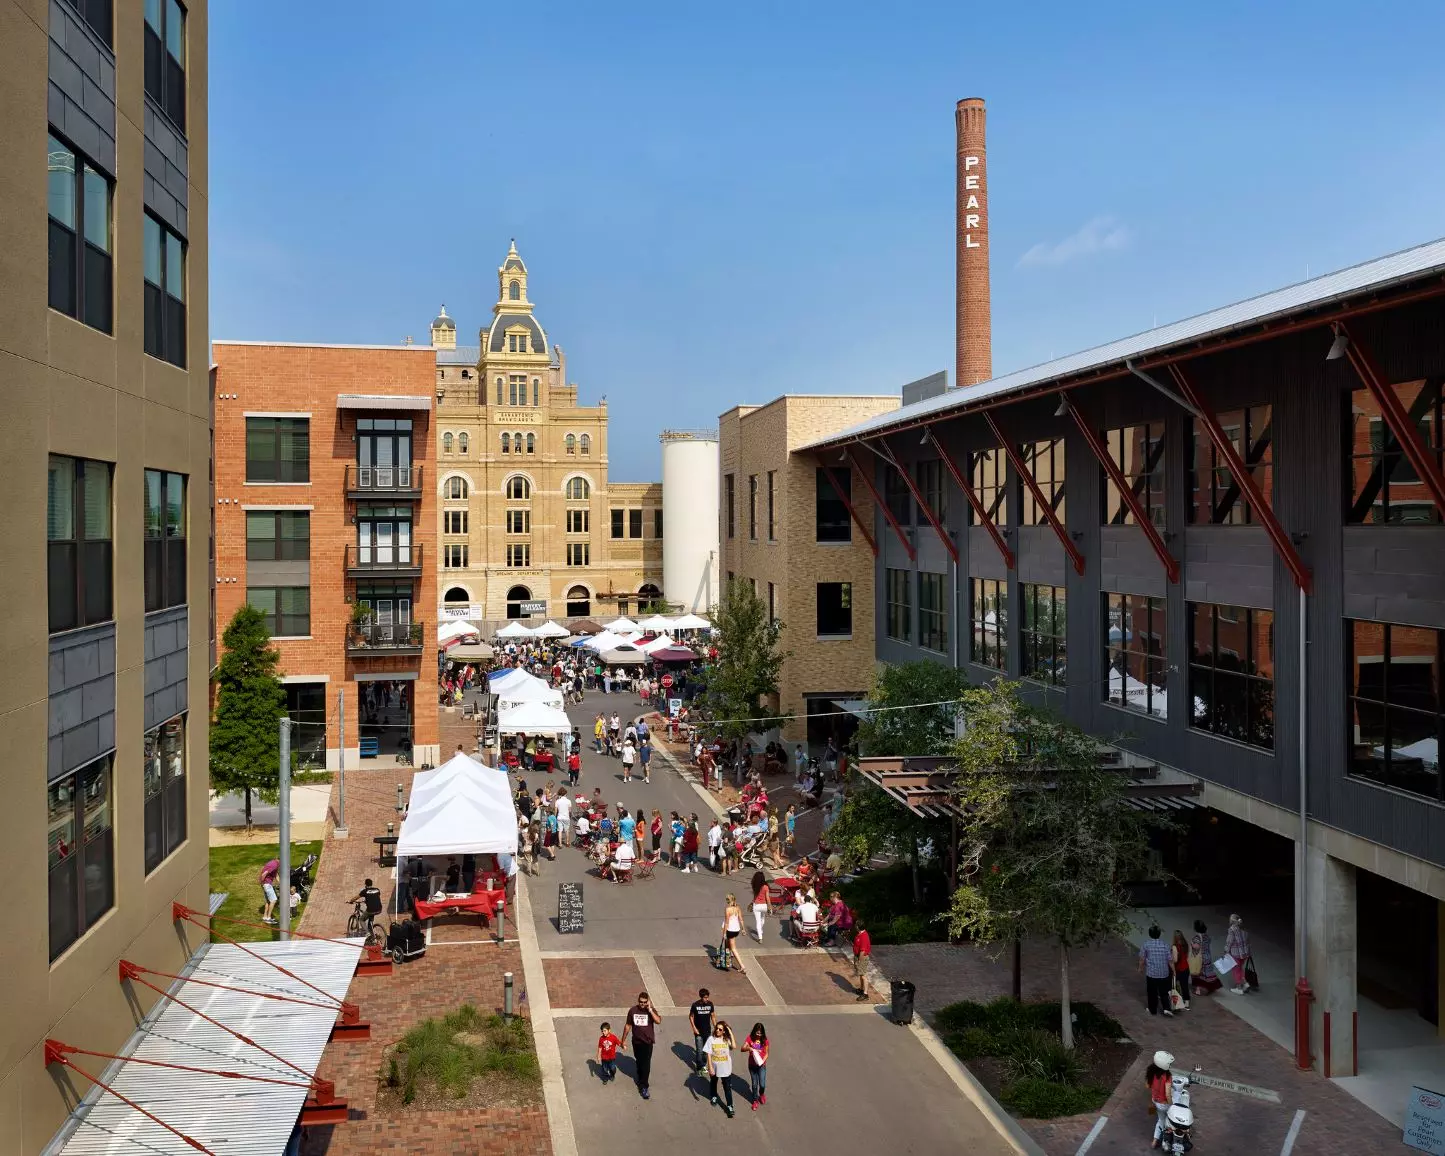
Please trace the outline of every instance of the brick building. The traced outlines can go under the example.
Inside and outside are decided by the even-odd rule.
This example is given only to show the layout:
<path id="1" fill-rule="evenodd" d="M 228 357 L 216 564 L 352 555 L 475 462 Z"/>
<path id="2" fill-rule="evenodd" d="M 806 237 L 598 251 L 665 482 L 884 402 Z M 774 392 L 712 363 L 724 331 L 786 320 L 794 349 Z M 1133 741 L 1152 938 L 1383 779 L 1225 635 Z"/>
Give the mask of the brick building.
<path id="1" fill-rule="evenodd" d="M 779 713 L 800 716 L 784 723 L 783 736 L 790 742 L 826 742 L 834 717 L 805 721 L 808 715 L 838 712 L 838 702 L 862 698 L 873 682 L 873 547 L 858 531 L 849 510 L 850 504 L 866 526 L 872 523 L 874 503 L 863 485 L 853 485 L 855 474 L 849 461 L 821 463 L 793 454 L 794 449 L 853 424 L 898 409 L 898 395 L 866 396 L 785 395 L 762 406 L 737 406 L 720 416 L 720 534 L 723 582 L 747 580 L 784 626 L 783 648 L 790 652 L 780 679 Z"/>
<path id="2" fill-rule="evenodd" d="M 415 762 L 438 761 L 438 703 L 435 691 L 437 524 L 432 476 L 434 352 L 424 347 L 218 342 L 214 344 L 216 595 L 219 630 L 246 601 L 265 612 L 280 653 L 295 749 L 306 764 L 335 766 L 342 741 L 340 704 L 344 691 L 346 763 L 355 767 L 359 755 L 386 757 L 413 745 Z"/>

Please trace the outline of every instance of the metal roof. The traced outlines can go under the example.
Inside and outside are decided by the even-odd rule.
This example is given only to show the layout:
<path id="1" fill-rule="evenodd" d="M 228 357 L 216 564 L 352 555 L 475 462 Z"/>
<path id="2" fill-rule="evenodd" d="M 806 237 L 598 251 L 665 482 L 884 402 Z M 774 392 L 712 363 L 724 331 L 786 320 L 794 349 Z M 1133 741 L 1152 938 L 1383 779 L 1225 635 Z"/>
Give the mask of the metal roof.
<path id="1" fill-rule="evenodd" d="M 474 367 L 480 362 L 481 351 L 479 346 L 458 346 L 453 349 L 438 349 L 436 359 L 438 364 L 449 365 L 453 364 Z"/>
<path id="2" fill-rule="evenodd" d="M 970 386 L 954 389 L 868 420 L 803 446 L 801 450 L 840 444 L 972 407 L 977 403 L 1065 377 L 1158 354 L 1186 344 L 1223 335 L 1235 329 L 1277 319 L 1336 303 L 1348 298 L 1445 273 L 1445 238 L 1278 289 L 1226 306 Z"/>
<path id="3" fill-rule="evenodd" d="M 280 1156 L 284 1151 L 307 1094 L 306 1088 L 166 1069 L 116 1060 L 100 1079 L 210 1150 L 233 1156 Z M 339 1001 L 345 997 L 361 953 L 361 941 L 295 940 L 247 944 L 260 960 L 231 944 L 211 943 L 197 950 L 186 976 L 318 1003 L 317 993 L 262 961 L 270 960 L 301 976 Z M 203 986 L 187 979 L 171 987 L 172 994 L 314 1075 L 339 1013 L 335 1010 Z M 230 1070 L 276 1079 L 301 1081 L 300 1074 L 165 998 L 118 1054 L 163 1062 Z M 112 1096 L 92 1087 L 46 1151 L 51 1156 L 133 1156 L 145 1152 L 174 1156 L 194 1156 L 194 1148 Z"/>
<path id="4" fill-rule="evenodd" d="M 342 409 L 381 410 L 430 410 L 433 400 L 428 396 L 404 395 L 343 394 L 337 396 L 337 408 Z"/>

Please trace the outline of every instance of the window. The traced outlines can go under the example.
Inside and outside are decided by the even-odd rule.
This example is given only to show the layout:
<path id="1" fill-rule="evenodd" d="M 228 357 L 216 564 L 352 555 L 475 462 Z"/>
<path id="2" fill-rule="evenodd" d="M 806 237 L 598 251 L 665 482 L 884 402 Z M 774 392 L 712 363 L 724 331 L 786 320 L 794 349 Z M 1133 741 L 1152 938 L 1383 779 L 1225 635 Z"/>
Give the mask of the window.
<path id="1" fill-rule="evenodd" d="M 504 378 L 499 376 L 495 379 L 496 391 L 496 404 L 499 406 L 504 404 Z"/>
<path id="2" fill-rule="evenodd" d="M 1165 443 L 1164 424 L 1158 422 L 1105 431 L 1105 442 L 1108 452 L 1150 521 L 1161 530 L 1165 524 Z M 1105 474 L 1104 487 L 1106 524 L 1117 525 L 1134 524 L 1135 517 L 1111 479 Z"/>
<path id="3" fill-rule="evenodd" d="M 643 511 L 639 509 L 629 509 L 628 514 L 628 538 L 639 539 L 643 537 Z"/>
<path id="4" fill-rule="evenodd" d="M 72 6 L 77 9 L 86 22 L 107 46 L 113 46 L 113 37 L 112 0 L 72 0 Z"/>
<path id="5" fill-rule="evenodd" d="M 508 619 L 526 617 L 522 612 L 522 603 L 531 599 L 531 593 L 528 588 L 521 586 L 513 586 L 508 589 L 506 597 Z"/>
<path id="6" fill-rule="evenodd" d="M 767 527 L 767 538 L 770 542 L 776 540 L 775 527 L 775 510 L 776 494 L 775 471 L 768 471 L 766 475 Z"/>
<path id="7" fill-rule="evenodd" d="M 941 523 L 946 517 L 946 492 L 942 462 L 936 458 L 917 462 L 915 466 L 917 487 L 925 502 Z"/>
<path id="8" fill-rule="evenodd" d="M 521 534 L 530 532 L 530 509 L 508 509 L 506 513 L 506 533 L 511 534 Z"/>
<path id="9" fill-rule="evenodd" d="M 513 406 L 523 406 L 527 404 L 525 375 L 510 375 L 508 381 L 508 390 L 509 404 Z"/>
<path id="10" fill-rule="evenodd" d="M 625 522 L 625 509 L 611 509 L 610 514 L 610 536 L 614 539 L 621 539 L 625 536 L 624 532 Z"/>
<path id="11" fill-rule="evenodd" d="M 749 539 L 757 541 L 757 514 L 758 480 L 757 475 L 750 475 L 748 480 L 749 484 Z"/>
<path id="12" fill-rule="evenodd" d="M 580 452 L 582 456 L 586 456 L 590 455 L 591 443 L 590 435 L 583 433 L 579 439 Z"/>
<path id="13" fill-rule="evenodd" d="M 1066 525 L 1065 498 L 1065 453 L 1064 440 L 1060 438 L 1022 444 L 1019 448 L 1021 459 L 1059 522 Z M 1034 497 L 1030 489 L 1025 484 L 1022 494 L 1022 525 L 1044 525 L 1047 521 L 1043 508 Z"/>
<path id="14" fill-rule="evenodd" d="M 568 480 L 565 484 L 564 492 L 567 500 L 572 501 L 582 501 L 590 498 L 590 486 L 586 479 L 579 477 L 575 477 Z"/>
<path id="15" fill-rule="evenodd" d="M 1026 584 L 1020 590 L 1022 602 L 1020 676 L 1060 688 L 1066 685 L 1066 593 L 1063 587 Z"/>
<path id="16" fill-rule="evenodd" d="M 815 472 L 815 541 L 820 542 L 850 542 L 852 538 L 852 525 L 847 505 L 851 500 L 851 473 L 847 466 L 830 471 L 819 466 Z M 833 479 L 837 480 L 842 488 L 841 494 L 834 486 Z"/>
<path id="17" fill-rule="evenodd" d="M 458 435 L 457 441 L 459 454 L 466 455 L 469 449 L 469 437 L 467 433 L 463 432 Z"/>
<path id="18" fill-rule="evenodd" d="M 1440 689 L 1445 663 L 1445 631 L 1364 621 L 1346 621 L 1346 641 L 1350 654 L 1350 683 L 1347 689 L 1349 712 L 1349 773 L 1353 776 L 1436 800 L 1444 799 L 1439 753 L 1445 736 L 1445 716 Z"/>
<path id="19" fill-rule="evenodd" d="M 936 573 L 920 572 L 918 576 L 919 590 L 919 646 L 933 651 L 946 652 L 948 647 L 948 620 L 945 575 Z"/>
<path id="20" fill-rule="evenodd" d="M 569 456 L 575 456 L 577 449 L 577 440 L 575 435 L 568 433 L 564 439 L 564 453 Z"/>
<path id="21" fill-rule="evenodd" d="M 443 453 L 449 455 L 454 452 L 454 438 L 452 433 L 448 432 L 444 434 L 442 439 Z M 504 440 L 507 435 L 503 434 Z"/>
<path id="22" fill-rule="evenodd" d="M 466 499 L 468 495 L 468 484 L 465 478 L 457 476 L 446 479 L 443 489 L 443 497 L 448 500 L 459 500 Z"/>
<path id="23" fill-rule="evenodd" d="M 325 767 L 326 743 L 326 683 L 285 683 L 286 712 L 293 724 L 291 731 L 291 748 L 294 759 L 298 759 L 302 767 Z"/>
<path id="24" fill-rule="evenodd" d="M 467 544 L 453 544 L 443 545 L 443 568 L 467 568 L 468 562 L 469 548 Z"/>
<path id="25" fill-rule="evenodd" d="M 511 435 L 507 432 L 501 433 L 501 452 L 504 456 L 511 453 Z"/>
<path id="26" fill-rule="evenodd" d="M 1104 608 L 1106 685 L 1105 701 L 1125 709 L 1162 719 L 1167 717 L 1167 642 L 1164 600 L 1132 595 L 1104 593 Z"/>
<path id="27" fill-rule="evenodd" d="M 526 568 L 530 566 L 530 544 L 513 544 L 506 547 L 507 566 L 513 568 Z"/>
<path id="28" fill-rule="evenodd" d="M 458 603 L 465 604 L 470 603 L 470 595 L 465 588 L 458 586 L 447 588 L 444 595 L 444 602 L 448 604 Z"/>
<path id="29" fill-rule="evenodd" d="M 144 734 L 143 764 L 144 808 L 144 848 L 145 870 L 148 875 L 184 842 L 186 835 L 186 786 L 185 719 L 183 714 Z"/>
<path id="30" fill-rule="evenodd" d="M 267 510 L 259 511 L 246 511 L 246 556 L 248 561 L 300 561 L 309 559 L 309 533 L 310 511 Z"/>
<path id="31" fill-rule="evenodd" d="M 591 613 L 590 594 L 585 586 L 577 585 L 568 589 L 566 596 L 566 615 L 570 617 L 586 617 Z"/>
<path id="32" fill-rule="evenodd" d="M 912 614 L 910 592 L 910 570 L 888 568 L 885 572 L 886 618 L 885 630 L 888 638 L 905 642 L 911 642 Z"/>
<path id="33" fill-rule="evenodd" d="M 145 610 L 150 611 L 186 604 L 186 558 L 185 475 L 155 470 L 145 470 L 144 570 Z"/>
<path id="34" fill-rule="evenodd" d="M 529 432 L 526 436 L 526 453 L 531 456 L 535 451 L 535 434 Z"/>
<path id="35" fill-rule="evenodd" d="M 183 368 L 186 364 L 185 242 L 155 218 L 146 213 L 144 220 L 144 352 Z"/>
<path id="36" fill-rule="evenodd" d="M 585 509 L 570 509 L 566 511 L 566 533 L 571 534 L 590 533 L 590 510 Z"/>
<path id="37" fill-rule="evenodd" d="M 1258 515 L 1245 498 L 1225 459 L 1215 447 L 1202 420 L 1196 417 L 1193 421 L 1190 470 L 1191 498 L 1188 508 L 1188 521 L 1203 524 L 1247 524 L 1258 521 Z M 1266 405 L 1223 412 L 1216 415 L 1216 420 L 1267 501 L 1272 501 L 1272 448 L 1271 407 Z"/>
<path id="38" fill-rule="evenodd" d="M 47 141 L 48 218 L 48 306 L 103 332 L 112 333 L 112 269 L 111 218 L 113 187 L 108 179 L 53 135 Z"/>
<path id="39" fill-rule="evenodd" d="M 970 578 L 970 662 L 1006 672 L 1008 665 L 1008 583 L 1003 580 Z"/>
<path id="40" fill-rule="evenodd" d="M 47 531 L 48 613 L 51 634 L 111 620 L 112 616 L 112 527 L 111 466 L 107 463 L 51 455 L 48 468 Z"/>
<path id="41" fill-rule="evenodd" d="M 49 958 L 53 961 L 100 919 L 114 904 L 114 876 L 111 798 L 112 782 L 112 755 L 107 755 L 75 772 L 49 784 L 47 792 L 47 839 L 49 934 Z"/>
<path id="42" fill-rule="evenodd" d="M 540 405 L 540 380 L 537 378 L 532 378 L 532 404 L 535 408 Z M 541 348 L 534 346 L 534 352 L 542 352 Z"/>
<path id="43" fill-rule="evenodd" d="M 525 336 L 515 333 L 510 333 L 508 336 L 508 351 L 514 353 L 519 352 L 519 341 L 521 345 L 520 352 L 525 352 Z"/>
<path id="44" fill-rule="evenodd" d="M 890 465 L 884 472 L 884 505 L 901 526 L 911 525 L 913 518 L 913 501 L 905 480 L 899 471 Z"/>
<path id="45" fill-rule="evenodd" d="M 663 529 L 664 525 L 663 516 L 663 510 L 660 508 L 654 508 L 653 514 L 654 537 L 660 539 L 663 537 Z"/>
<path id="46" fill-rule="evenodd" d="M 724 476 L 726 529 L 726 537 L 732 540 L 735 536 L 735 506 L 736 498 L 735 475 L 730 473 Z"/>
<path id="47" fill-rule="evenodd" d="M 986 450 L 969 453 L 969 472 L 970 480 L 980 504 L 993 522 L 1000 526 L 1009 525 L 1007 473 L 1007 458 L 1001 447 L 996 447 Z M 969 524 L 983 524 L 981 520 L 970 504 Z"/>
<path id="48" fill-rule="evenodd" d="M 186 126 L 185 29 L 186 12 L 175 0 L 145 0 L 145 17 L 144 89 L 146 93 L 183 132 Z"/>
<path id="49" fill-rule="evenodd" d="M 516 279 L 509 281 L 508 290 L 508 297 L 510 300 L 517 301 L 521 299 L 520 284 Z"/>
<path id="50" fill-rule="evenodd" d="M 445 510 L 443 532 L 449 534 L 464 534 L 468 532 L 468 523 L 469 519 L 467 510 Z"/>
<path id="51" fill-rule="evenodd" d="M 1205 604 L 1189 604 L 1190 629 L 1189 692 L 1191 699 L 1191 727 L 1264 749 L 1273 749 L 1273 615 L 1272 611 Z"/>
<path id="52" fill-rule="evenodd" d="M 578 543 L 568 543 L 566 549 L 566 561 L 568 566 L 580 567 L 590 565 L 590 544 L 585 542 Z"/>
<path id="53" fill-rule="evenodd" d="M 309 483 L 309 418 L 282 418 L 248 417 L 246 421 L 246 482 L 273 483 Z"/>
<path id="54" fill-rule="evenodd" d="M 1350 476 L 1346 522 L 1361 524 L 1436 523 L 1442 518 L 1424 485 L 1380 413 L 1380 407 L 1368 390 L 1361 388 L 1350 394 L 1349 439 Z M 1445 410 L 1442 406 L 1442 383 L 1440 378 L 1390 385 L 1439 468 L 1445 468 Z"/>
<path id="55" fill-rule="evenodd" d="M 274 637 L 306 637 L 310 635 L 310 587 L 247 587 L 247 602 L 264 614 L 268 631 Z"/>
<path id="56" fill-rule="evenodd" d="M 505 488 L 506 497 L 510 500 L 530 500 L 531 484 L 527 478 L 520 476 L 514 476 L 507 480 Z"/>
<path id="57" fill-rule="evenodd" d="M 830 582 L 816 584 L 816 631 L 819 638 L 851 638 L 852 631 L 851 582 Z"/>
<path id="58" fill-rule="evenodd" d="M 776 586 L 773 582 L 767 582 L 767 597 L 768 619 L 770 623 L 776 623 L 778 619 L 777 612 Z"/>

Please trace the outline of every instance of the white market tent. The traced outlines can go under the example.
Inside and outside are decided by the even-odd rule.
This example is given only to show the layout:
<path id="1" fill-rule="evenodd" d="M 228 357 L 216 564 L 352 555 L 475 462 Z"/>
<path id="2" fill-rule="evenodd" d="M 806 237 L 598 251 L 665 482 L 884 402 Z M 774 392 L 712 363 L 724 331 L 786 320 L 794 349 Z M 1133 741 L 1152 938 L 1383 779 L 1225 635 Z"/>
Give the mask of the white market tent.
<path id="1" fill-rule="evenodd" d="M 491 769 L 459 753 L 440 768 L 414 776 L 411 803 L 399 833 L 396 851 L 397 859 L 446 854 L 516 854 L 517 844 L 517 820 L 505 774 Z"/>
<path id="2" fill-rule="evenodd" d="M 602 652 L 600 656 L 603 662 L 609 665 L 643 665 L 646 661 L 646 657 L 641 650 L 633 646 L 625 645 Z"/>
<path id="3" fill-rule="evenodd" d="M 552 687 L 538 679 L 534 679 L 526 683 L 518 683 L 498 692 L 498 708 L 500 712 L 506 712 L 518 706 L 528 703 L 544 703 L 560 710 L 563 706 L 563 694 L 561 690 Z"/>
<path id="4" fill-rule="evenodd" d="M 570 632 L 565 628 L 548 619 L 542 626 L 535 628 L 532 632 L 533 636 L 539 638 L 565 638 L 570 636 Z"/>
<path id="5" fill-rule="evenodd" d="M 519 705 L 508 711 L 499 712 L 498 734 L 570 733 L 574 726 L 564 711 L 557 707 L 540 702 L 530 702 Z"/>
<path id="6" fill-rule="evenodd" d="M 692 613 L 681 615 L 671 623 L 671 627 L 676 630 L 703 629 L 710 628 L 711 624 L 707 619 Z"/>
<path id="7" fill-rule="evenodd" d="M 533 630 L 517 621 L 513 621 L 497 631 L 495 637 L 505 639 L 518 639 L 535 637 Z"/>
<path id="8" fill-rule="evenodd" d="M 458 753 L 435 770 L 419 772 L 413 777 L 408 813 L 425 808 L 438 797 L 443 797 L 460 783 L 465 788 L 477 788 L 501 800 L 511 802 L 511 789 L 505 772 L 490 767 L 462 753 Z"/>
<path id="9" fill-rule="evenodd" d="M 671 619 L 658 613 L 642 620 L 638 624 L 644 631 L 664 632 L 672 627 L 673 623 Z"/>
<path id="10" fill-rule="evenodd" d="M 639 633 L 639 625 L 625 616 L 623 616 L 605 625 L 604 629 L 618 634 L 625 633 Z"/>
<path id="11" fill-rule="evenodd" d="M 465 621 L 453 620 L 442 625 L 438 631 L 438 642 L 443 645 L 449 642 L 466 638 L 479 638 L 480 634 L 478 630 Z"/>
<path id="12" fill-rule="evenodd" d="M 591 637 L 585 644 L 587 648 L 598 652 L 616 647 L 625 643 L 626 639 L 609 629 Z"/>
<path id="13" fill-rule="evenodd" d="M 637 644 L 637 649 L 650 656 L 654 651 L 674 646 L 676 642 L 665 633 L 648 642 Z"/>
<path id="14" fill-rule="evenodd" d="M 494 694 L 499 694 L 508 689 L 531 682 L 542 681 L 520 668 L 511 668 L 505 671 L 491 674 L 488 680 L 488 690 Z"/>

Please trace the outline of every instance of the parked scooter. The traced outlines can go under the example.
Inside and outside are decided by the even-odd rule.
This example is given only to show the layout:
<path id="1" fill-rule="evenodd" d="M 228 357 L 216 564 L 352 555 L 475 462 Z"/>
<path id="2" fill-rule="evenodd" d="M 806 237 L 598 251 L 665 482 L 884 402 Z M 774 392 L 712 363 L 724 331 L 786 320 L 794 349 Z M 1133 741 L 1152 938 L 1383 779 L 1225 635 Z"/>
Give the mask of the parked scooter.
<path id="1" fill-rule="evenodd" d="M 1188 1077 L 1175 1073 L 1172 1078 L 1171 1103 L 1161 1135 L 1160 1149 L 1172 1156 L 1180 1156 L 1191 1151 L 1193 1147 L 1191 1134 L 1194 1123 L 1189 1087 L 1191 1082 Z"/>

